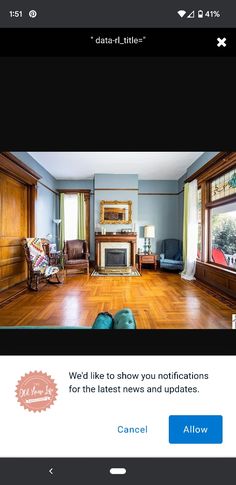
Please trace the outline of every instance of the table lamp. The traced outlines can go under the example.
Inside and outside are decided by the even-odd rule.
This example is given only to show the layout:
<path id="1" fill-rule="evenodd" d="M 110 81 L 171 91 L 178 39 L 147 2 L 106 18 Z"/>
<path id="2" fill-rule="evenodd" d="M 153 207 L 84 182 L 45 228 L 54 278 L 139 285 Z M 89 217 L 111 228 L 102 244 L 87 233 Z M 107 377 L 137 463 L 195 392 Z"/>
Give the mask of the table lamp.
<path id="1" fill-rule="evenodd" d="M 144 252 L 147 254 L 151 254 L 151 243 L 150 239 L 153 238 L 155 238 L 155 226 L 153 225 L 148 225 L 144 226 L 144 236 L 145 240 L 144 247 Z"/>

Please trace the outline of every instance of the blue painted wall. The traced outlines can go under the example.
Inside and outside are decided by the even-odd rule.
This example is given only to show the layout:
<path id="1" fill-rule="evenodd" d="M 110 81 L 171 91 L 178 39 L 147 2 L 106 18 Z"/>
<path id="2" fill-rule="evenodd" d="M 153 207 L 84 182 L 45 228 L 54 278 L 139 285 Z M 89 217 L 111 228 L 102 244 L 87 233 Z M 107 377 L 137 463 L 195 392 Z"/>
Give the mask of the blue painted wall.
<path id="1" fill-rule="evenodd" d="M 37 198 L 36 203 L 36 235 L 39 237 L 45 237 L 49 234 L 53 235 L 52 241 L 55 242 L 56 234 L 56 225 L 51 221 L 57 217 L 56 202 L 58 197 L 42 185 L 38 184 Z"/>
<path id="2" fill-rule="evenodd" d="M 138 199 L 139 203 L 138 215 L 139 225 L 139 236 L 138 247 L 143 250 L 144 242 L 143 231 L 144 225 L 151 224 L 155 226 L 155 239 L 151 239 L 152 247 L 152 251 L 159 253 L 162 240 L 168 238 L 179 238 L 179 232 L 178 201 L 178 181 L 157 181 L 159 180 L 145 181 L 140 180 L 139 183 L 139 195 Z M 146 193 L 155 193 L 155 195 L 143 195 Z"/>
<path id="3" fill-rule="evenodd" d="M 135 174 L 126 175 L 120 174 L 95 174 L 94 193 L 94 230 L 100 226 L 100 204 L 101 200 L 119 200 L 121 201 L 132 200 L 132 224 L 136 224 L 136 228 L 138 228 L 138 176 Z M 103 225 L 107 231 L 118 232 L 122 229 L 131 228 L 133 225 L 119 224 L 111 225 Z M 107 188 L 110 189 L 121 189 L 119 190 L 102 190 Z"/>
<path id="4" fill-rule="evenodd" d="M 144 225 L 153 224 L 156 229 L 156 237 L 152 241 L 152 250 L 159 252 L 162 239 L 171 237 L 175 238 L 179 238 L 178 203 L 178 181 L 148 181 L 138 180 L 138 175 L 120 175 L 100 174 L 95 176 L 95 225 L 99 224 L 100 208 L 100 200 L 132 200 L 133 214 L 133 223 L 135 223 L 138 235 L 138 246 L 142 249 L 144 244 L 143 231 Z M 111 231 L 111 227 L 115 227 L 118 232 L 122 228 L 128 227 L 125 225 L 105 225 L 107 231 Z M 96 190 L 97 189 L 113 188 L 126 189 L 117 191 Z M 149 193 L 158 193 L 155 195 L 143 195 Z M 127 189 L 139 189 L 137 190 L 129 190 Z"/>
<path id="5" fill-rule="evenodd" d="M 40 237 L 44 237 L 48 234 L 52 234 L 52 242 L 55 242 L 56 232 L 56 227 L 52 220 L 58 217 L 58 196 L 48 189 L 41 184 L 41 182 L 46 185 L 53 190 L 56 190 L 56 179 L 26 152 L 12 152 L 15 156 L 33 170 L 38 173 L 41 178 L 38 184 L 37 198 L 36 205 L 36 235 Z"/>
<path id="6" fill-rule="evenodd" d="M 134 174 L 95 174 L 94 184 L 94 188 L 96 189 L 105 188 L 116 188 L 121 189 L 119 188 L 128 189 L 138 189 L 138 175 Z"/>
<path id="7" fill-rule="evenodd" d="M 180 192 L 178 197 L 179 215 L 179 239 L 183 239 L 183 221 L 184 199 L 184 195 L 183 191 L 184 185 L 185 180 L 201 168 L 209 161 L 216 156 L 219 152 L 204 152 L 194 163 L 189 166 L 186 172 L 178 181 L 178 191 Z"/>
<path id="8" fill-rule="evenodd" d="M 139 192 L 141 193 L 145 193 L 156 192 L 165 194 L 168 193 L 177 193 L 178 191 L 178 181 L 174 180 L 139 180 Z"/>
<path id="9" fill-rule="evenodd" d="M 45 169 L 30 155 L 26 152 L 12 152 L 13 154 L 14 155 L 29 167 L 40 175 L 41 177 L 40 181 L 47 185 L 52 189 L 56 189 L 56 184 L 57 182 L 55 178 Z"/>
<path id="10" fill-rule="evenodd" d="M 76 188 L 80 189 L 89 190 L 93 191 L 94 185 L 94 180 L 89 180 L 91 179 L 87 180 L 56 180 L 56 188 L 59 189 L 64 189 L 62 188 L 71 189 L 76 189 Z"/>

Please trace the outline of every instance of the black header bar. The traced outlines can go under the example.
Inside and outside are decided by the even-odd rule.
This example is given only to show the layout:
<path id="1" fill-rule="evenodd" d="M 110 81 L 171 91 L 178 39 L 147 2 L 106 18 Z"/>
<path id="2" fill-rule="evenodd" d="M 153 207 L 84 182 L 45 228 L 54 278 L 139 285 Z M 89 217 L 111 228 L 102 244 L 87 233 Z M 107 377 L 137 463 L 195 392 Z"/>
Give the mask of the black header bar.
<path id="1" fill-rule="evenodd" d="M 145 56 L 166 57 L 171 56 L 204 57 L 215 56 L 219 57 L 236 56 L 236 29 L 112 29 L 13 29 L 0 29 L 0 56 L 31 56 L 36 57 L 41 56 L 45 57 L 78 56 L 108 56 L 112 57 L 119 56 Z"/>

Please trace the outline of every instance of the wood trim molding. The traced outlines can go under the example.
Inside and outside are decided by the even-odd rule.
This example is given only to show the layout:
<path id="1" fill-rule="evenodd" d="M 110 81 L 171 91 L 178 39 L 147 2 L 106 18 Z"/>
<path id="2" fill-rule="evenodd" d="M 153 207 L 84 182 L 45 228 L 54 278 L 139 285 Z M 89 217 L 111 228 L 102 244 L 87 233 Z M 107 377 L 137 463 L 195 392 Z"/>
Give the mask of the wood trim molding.
<path id="1" fill-rule="evenodd" d="M 118 191 L 138 191 L 138 196 L 154 196 L 171 195 L 180 195 L 182 192 L 183 194 L 183 188 L 181 191 L 177 192 L 156 192 L 139 192 L 139 189 L 126 189 L 118 188 L 120 189 L 108 188 L 104 188 L 102 189 L 94 189 L 94 191 L 100 191 L 98 190 L 105 191 L 103 190 Z"/>
<path id="2" fill-rule="evenodd" d="M 184 192 L 183 188 L 181 191 L 173 193 L 171 192 L 151 192 L 149 193 L 139 192 L 139 189 L 119 188 L 102 188 L 100 189 L 94 189 L 94 191 L 137 191 L 139 196 L 147 196 L 151 195 L 155 196 L 155 195 L 159 196 L 164 195 L 179 195 Z M 58 193 L 90 193 L 90 195 L 94 195 L 93 194 L 92 190 L 88 189 L 57 189 Z"/>
<path id="3" fill-rule="evenodd" d="M 94 188 L 94 191 L 137 191 L 140 189 L 132 188 Z"/>
<path id="4" fill-rule="evenodd" d="M 182 189 L 180 192 L 171 193 L 167 192 L 155 192 L 145 193 L 139 192 L 138 195 L 141 196 L 177 196 L 184 192 Z"/>
<path id="5" fill-rule="evenodd" d="M 186 179 L 184 183 L 188 183 L 197 178 L 200 183 L 200 176 L 209 171 L 209 169 L 213 166 L 220 160 L 225 160 L 223 159 L 231 153 L 233 152 L 221 152 L 218 154 L 210 160 L 198 170 L 191 175 L 191 176 Z"/>
<path id="6" fill-rule="evenodd" d="M 222 175 L 228 171 L 233 167 L 236 165 L 236 152 L 231 152 L 227 154 L 228 155 L 220 158 L 216 161 L 215 161 L 213 165 L 202 173 L 198 178 L 198 183 L 202 183 L 204 181 L 210 182 L 210 181 L 219 176 Z"/>
<path id="7" fill-rule="evenodd" d="M 207 202 L 206 205 L 207 208 L 211 208 L 216 207 L 227 204 L 234 202 L 236 202 L 236 195 L 234 194 L 223 198 L 215 200 L 216 201 L 211 202 Z"/>
<path id="8" fill-rule="evenodd" d="M 59 194 L 62 193 L 72 193 L 70 194 L 76 193 L 74 194 L 78 193 L 82 193 L 90 195 L 91 194 L 91 190 L 89 189 L 79 189 L 73 188 L 75 189 L 57 189 L 57 191 Z"/>
<path id="9" fill-rule="evenodd" d="M 35 185 L 28 185 L 28 233 L 28 237 L 35 237 L 36 233 L 36 219 L 35 210 L 37 195 L 37 186 Z"/>
<path id="10" fill-rule="evenodd" d="M 226 266 L 216 264 L 212 262 L 207 262 L 197 261 L 197 263 L 201 264 L 212 269 L 212 270 L 216 269 L 221 271 L 222 274 L 222 270 L 226 275 L 233 275 L 233 277 L 236 277 L 236 272 L 235 270 L 230 268 L 231 267 L 224 267 Z"/>
<path id="11" fill-rule="evenodd" d="M 1 170 L 22 182 L 31 185 L 35 185 L 41 179 L 40 175 L 35 172 L 9 152 L 0 153 L 0 158 Z"/>

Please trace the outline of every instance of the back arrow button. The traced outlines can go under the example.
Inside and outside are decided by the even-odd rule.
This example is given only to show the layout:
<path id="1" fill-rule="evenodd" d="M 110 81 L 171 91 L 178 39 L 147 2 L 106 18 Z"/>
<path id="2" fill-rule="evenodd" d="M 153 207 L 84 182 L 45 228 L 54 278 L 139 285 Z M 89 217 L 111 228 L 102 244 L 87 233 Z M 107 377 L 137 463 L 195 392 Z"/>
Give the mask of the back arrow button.
<path id="1" fill-rule="evenodd" d="M 49 472 L 52 476 L 54 473 L 53 472 L 53 468 L 51 468 L 50 467 Z"/>

